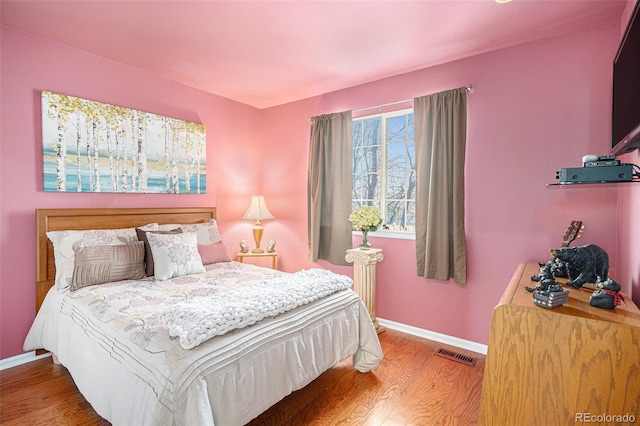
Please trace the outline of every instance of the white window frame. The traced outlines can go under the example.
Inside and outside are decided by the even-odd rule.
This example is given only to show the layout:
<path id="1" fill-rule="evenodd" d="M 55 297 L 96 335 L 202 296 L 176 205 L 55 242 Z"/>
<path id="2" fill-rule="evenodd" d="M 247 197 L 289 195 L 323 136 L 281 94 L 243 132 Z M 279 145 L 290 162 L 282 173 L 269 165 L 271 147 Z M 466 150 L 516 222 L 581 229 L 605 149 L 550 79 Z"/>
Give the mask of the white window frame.
<path id="1" fill-rule="evenodd" d="M 375 118 L 381 118 L 381 170 L 379 171 L 380 187 L 380 194 L 384 196 L 380 200 L 380 208 L 383 218 L 386 218 L 386 214 L 387 168 L 387 118 L 402 116 L 413 113 L 413 107 L 387 112 L 384 112 L 362 116 L 352 119 L 353 122 Z M 374 237 L 415 240 L 415 225 L 413 229 L 404 231 L 402 230 L 387 230 L 380 228 L 374 232 L 370 232 L 369 235 Z M 363 233 L 359 231 L 353 231 L 353 235 L 359 236 Z"/>

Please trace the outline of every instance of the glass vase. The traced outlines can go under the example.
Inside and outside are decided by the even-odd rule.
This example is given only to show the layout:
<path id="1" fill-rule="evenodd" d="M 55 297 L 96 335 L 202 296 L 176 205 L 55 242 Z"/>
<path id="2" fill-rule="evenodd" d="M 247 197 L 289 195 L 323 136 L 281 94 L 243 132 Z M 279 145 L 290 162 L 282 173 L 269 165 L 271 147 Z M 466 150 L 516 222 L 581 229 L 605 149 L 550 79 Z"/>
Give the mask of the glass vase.
<path id="1" fill-rule="evenodd" d="M 372 248 L 372 246 L 370 242 L 368 240 L 368 231 L 362 230 L 363 238 L 363 239 L 360 245 L 359 246 L 360 249 L 364 250 L 368 250 Z"/>

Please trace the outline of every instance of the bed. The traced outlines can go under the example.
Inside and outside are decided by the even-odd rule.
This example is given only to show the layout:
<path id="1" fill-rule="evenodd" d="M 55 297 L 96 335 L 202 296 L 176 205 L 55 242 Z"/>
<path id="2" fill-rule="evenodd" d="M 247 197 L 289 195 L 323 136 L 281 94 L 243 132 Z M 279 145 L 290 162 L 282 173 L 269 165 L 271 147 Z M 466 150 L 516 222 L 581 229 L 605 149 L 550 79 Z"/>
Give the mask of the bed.
<path id="1" fill-rule="evenodd" d="M 114 253 L 140 246 L 130 230 L 147 226 L 142 233 L 152 239 L 153 258 L 159 260 L 157 246 L 180 226 L 183 240 L 197 237 L 200 252 L 200 235 L 217 239 L 216 208 L 158 208 L 154 209 L 40 209 L 36 211 L 37 243 L 36 317 L 24 344 L 26 351 L 42 349 L 52 352 L 55 360 L 67 368 L 81 393 L 100 415 L 115 425 L 243 425 L 292 392 L 305 386 L 334 365 L 351 356 L 354 368 L 364 373 L 373 370 L 382 359 L 382 351 L 373 324 L 360 298 L 350 288 L 345 288 L 344 277 L 321 270 L 302 271 L 291 274 L 225 259 L 206 264 L 200 272 L 173 275 L 162 281 L 149 277 L 85 284 L 82 273 L 82 258 L 94 259 L 95 251 L 106 247 L 96 243 L 85 252 L 74 242 L 75 267 L 71 281 L 60 280 L 69 265 L 61 263 L 61 242 L 53 237 L 75 235 L 74 231 L 93 232 L 104 237 L 116 232 Z M 236 328 L 216 321 L 229 313 L 247 310 L 233 304 L 236 299 L 249 300 L 255 305 L 268 305 L 267 313 L 253 312 L 249 319 L 236 320 Z M 296 295 L 306 289 L 314 293 L 295 296 L 286 309 L 278 304 L 281 293 L 269 293 L 266 286 L 274 282 L 291 286 L 287 291 Z M 200 318 L 200 326 L 189 329 L 182 320 L 189 315 Z M 156 261 L 156 277 L 165 274 L 166 265 Z M 116 260 L 105 276 L 109 277 L 121 262 Z M 70 281 L 73 291 L 63 285 Z"/>

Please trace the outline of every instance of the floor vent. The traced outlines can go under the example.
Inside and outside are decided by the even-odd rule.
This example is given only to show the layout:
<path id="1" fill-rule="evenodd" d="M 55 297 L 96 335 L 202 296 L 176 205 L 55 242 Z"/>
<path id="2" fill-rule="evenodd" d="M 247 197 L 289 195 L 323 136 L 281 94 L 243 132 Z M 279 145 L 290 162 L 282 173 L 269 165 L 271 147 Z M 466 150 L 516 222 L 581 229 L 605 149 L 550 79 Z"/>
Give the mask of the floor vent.
<path id="1" fill-rule="evenodd" d="M 477 359 L 460 354 L 446 349 L 440 348 L 435 353 L 435 355 L 452 360 L 471 366 L 475 366 Z"/>

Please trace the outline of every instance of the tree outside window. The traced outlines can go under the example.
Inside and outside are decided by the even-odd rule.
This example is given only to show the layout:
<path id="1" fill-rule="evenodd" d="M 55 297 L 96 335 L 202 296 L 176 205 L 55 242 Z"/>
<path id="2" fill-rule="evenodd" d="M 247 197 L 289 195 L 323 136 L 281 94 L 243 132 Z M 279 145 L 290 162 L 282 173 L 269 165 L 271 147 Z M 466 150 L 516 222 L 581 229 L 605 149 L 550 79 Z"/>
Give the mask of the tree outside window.
<path id="1" fill-rule="evenodd" d="M 366 205 L 375 206 L 381 210 L 384 222 L 380 230 L 415 232 L 415 168 L 413 110 L 402 110 L 353 119 L 353 209 Z"/>

